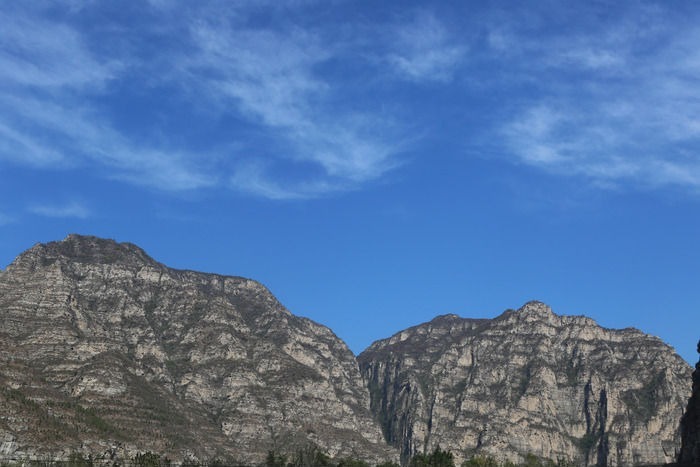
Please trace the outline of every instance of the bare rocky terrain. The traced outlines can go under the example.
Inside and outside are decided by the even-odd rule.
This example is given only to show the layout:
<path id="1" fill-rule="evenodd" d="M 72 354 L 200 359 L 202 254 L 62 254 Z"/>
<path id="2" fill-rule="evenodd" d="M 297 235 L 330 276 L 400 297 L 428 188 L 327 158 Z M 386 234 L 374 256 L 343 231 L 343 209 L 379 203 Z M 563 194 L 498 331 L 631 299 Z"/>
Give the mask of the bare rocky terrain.
<path id="1" fill-rule="evenodd" d="M 285 454 L 312 445 L 336 459 L 351 457 L 373 463 L 403 459 L 440 447 L 453 452 L 458 463 L 478 453 L 518 462 L 528 453 L 550 459 L 565 458 L 583 465 L 631 465 L 672 462 L 681 449 L 679 422 L 690 395 L 691 367 L 661 340 L 633 329 L 613 330 L 602 328 L 589 318 L 555 315 L 544 303 L 532 302 L 493 319 L 481 320 L 445 315 L 375 343 L 357 358 L 329 328 L 292 314 L 261 284 L 250 279 L 171 269 L 155 261 L 136 245 L 72 234 L 62 241 L 34 245 L 0 273 L 0 462 L 21 459 L 66 459 L 72 451 L 113 460 L 132 458 L 136 452 L 152 451 L 176 460 L 217 458 L 249 464 L 262 463 L 269 450 Z"/>
<path id="2" fill-rule="evenodd" d="M 19 256 L 0 277 L 0 460 L 25 457 L 60 458 L 75 450 L 125 458 L 140 450 L 163 453 L 176 460 L 184 457 L 233 459 L 251 464 L 262 461 L 270 448 L 282 453 L 312 443 L 332 456 L 355 456 L 374 461 L 396 458 L 395 451 L 386 445 L 369 409 L 369 398 L 352 351 L 326 327 L 289 313 L 263 285 L 248 279 L 174 270 L 157 263 L 136 246 L 96 238 L 71 235 L 63 241 L 38 245 Z"/>
<path id="3" fill-rule="evenodd" d="M 455 453 L 458 462 L 476 453 L 519 461 L 528 453 L 553 460 L 567 459 L 581 465 L 624 465 L 661 464 L 675 461 L 680 445 L 679 422 L 689 395 L 690 367 L 668 345 L 635 329 L 612 330 L 602 328 L 589 318 L 555 315 L 547 305 L 532 301 L 520 309 L 507 311 L 495 319 L 477 320 L 448 315 L 398 333 L 392 337 L 375 343 L 358 357 L 363 375 L 370 390 L 373 410 L 381 422 L 387 442 L 400 449 L 404 461 L 417 452 L 429 451 L 438 445 Z"/>

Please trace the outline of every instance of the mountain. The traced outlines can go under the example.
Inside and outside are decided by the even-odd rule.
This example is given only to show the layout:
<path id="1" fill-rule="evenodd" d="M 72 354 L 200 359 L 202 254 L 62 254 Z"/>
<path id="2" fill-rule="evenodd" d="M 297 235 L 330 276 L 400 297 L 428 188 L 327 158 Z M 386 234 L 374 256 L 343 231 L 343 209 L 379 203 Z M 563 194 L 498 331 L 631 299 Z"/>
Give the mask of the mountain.
<path id="1" fill-rule="evenodd" d="M 680 454 L 678 459 L 679 463 L 686 465 L 700 465 L 700 361 L 697 362 L 692 377 L 692 393 L 687 405 L 686 411 L 684 415 L 681 423 L 682 445 Z M 698 342 L 697 352 L 700 353 L 700 342 Z"/>
<path id="2" fill-rule="evenodd" d="M 249 464 L 261 463 L 269 451 L 285 454 L 318 449 L 337 459 L 351 457 L 374 463 L 431 451 L 437 446 L 453 452 L 458 463 L 478 453 L 518 461 L 529 453 L 551 459 L 566 458 L 582 464 L 625 465 L 673 461 L 681 448 L 679 422 L 690 395 L 691 368 L 664 342 L 633 329 L 609 330 L 584 317 L 557 316 L 543 303 L 533 302 L 493 319 L 467 319 L 448 314 L 375 343 L 357 358 L 329 328 L 292 314 L 261 284 L 250 279 L 171 269 L 157 262 L 136 245 L 72 234 L 62 241 L 34 245 L 0 273 L 0 463 L 17 459 L 67 459 L 73 451 L 119 462 L 149 450 L 177 461 L 221 459 Z M 686 414 L 684 440 L 698 439 Z"/>
<path id="3" fill-rule="evenodd" d="M 587 317 L 555 315 L 544 303 L 530 302 L 517 311 L 510 310 L 493 319 L 466 319 L 453 315 L 440 316 L 429 322 L 400 332 L 390 338 L 376 342 L 358 357 L 362 374 L 371 393 L 371 407 L 382 427 L 387 441 L 400 450 L 404 461 L 416 453 L 431 451 L 437 446 L 453 452 L 458 463 L 476 453 L 519 462 L 527 453 L 555 460 L 565 458 L 579 464 L 618 465 L 656 464 L 675 461 L 680 445 L 679 422 L 689 395 L 690 367 L 673 349 L 658 339 L 634 329 L 611 330 L 603 328 Z"/>
<path id="4" fill-rule="evenodd" d="M 355 456 L 372 462 L 398 458 L 396 451 L 387 446 L 369 410 L 369 398 L 353 354 L 330 329 L 288 312 L 263 285 L 250 279 L 170 269 L 152 259 L 136 245 L 72 234 L 63 241 L 37 245 L 19 256 L 0 276 L 0 461 L 27 457 L 64 459 L 73 451 L 96 454 L 105 458 L 129 458 L 139 451 L 163 453 L 174 459 L 228 459 L 248 463 L 262 462 L 269 449 L 282 453 L 313 445 L 334 457 Z"/>

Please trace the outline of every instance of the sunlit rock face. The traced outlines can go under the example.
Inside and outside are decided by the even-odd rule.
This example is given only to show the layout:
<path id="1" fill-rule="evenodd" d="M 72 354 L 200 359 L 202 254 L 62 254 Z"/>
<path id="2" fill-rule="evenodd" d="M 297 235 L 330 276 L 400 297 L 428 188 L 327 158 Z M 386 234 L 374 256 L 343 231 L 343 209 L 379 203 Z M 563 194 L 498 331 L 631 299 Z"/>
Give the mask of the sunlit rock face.
<path id="1" fill-rule="evenodd" d="M 466 319 L 453 315 L 442 316 L 375 343 L 358 357 L 363 377 L 370 391 L 372 409 L 382 426 L 386 439 L 400 450 L 404 461 L 417 452 L 431 451 L 436 445 L 453 452 L 458 462 L 475 454 L 483 454 L 518 462 L 528 453 L 554 460 L 565 458 L 582 465 L 617 465 L 656 464 L 674 461 L 680 449 L 679 421 L 689 396 L 688 385 L 691 369 L 673 349 L 658 339 L 634 329 L 613 330 L 602 328 L 589 318 L 556 315 L 544 303 L 530 302 L 517 311 L 507 311 L 495 319 L 484 320 Z"/>
<path id="2" fill-rule="evenodd" d="M 71 450 L 113 458 L 128 457 L 141 450 L 167 454 L 171 459 L 219 457 L 249 463 L 261 463 L 268 451 L 289 452 L 312 443 L 333 457 L 355 456 L 371 462 L 398 458 L 396 451 L 387 446 L 369 410 L 369 398 L 353 354 L 328 328 L 289 313 L 263 285 L 249 279 L 175 270 L 158 263 L 134 245 L 72 234 L 63 241 L 37 245 L 21 255 L 0 276 L 0 460 L 27 458 L 65 458 Z"/>
<path id="3" fill-rule="evenodd" d="M 222 458 L 250 464 L 262 462 L 269 450 L 288 453 L 312 444 L 334 457 L 355 457 L 374 463 L 441 447 L 454 453 L 458 463 L 476 453 L 517 461 L 528 453 L 552 459 L 566 458 L 582 464 L 623 465 L 663 463 L 698 450 L 698 419 L 686 414 L 682 453 L 678 423 L 684 410 L 697 414 L 698 372 L 690 405 L 690 367 L 667 345 L 634 329 L 606 330 L 588 318 L 558 316 L 542 303 L 534 302 L 490 320 L 475 320 L 446 315 L 373 344 L 357 359 L 328 328 L 291 314 L 260 283 L 243 278 L 174 270 L 154 261 L 138 246 L 74 234 L 62 241 L 35 245 L 0 273 L 0 461 L 19 459 L 65 459 L 74 451 L 114 460 L 129 458 L 139 451 L 155 451 L 176 460 Z"/>
<path id="4" fill-rule="evenodd" d="M 681 423 L 682 441 L 682 448 L 678 460 L 680 464 L 696 465 L 700 465 L 700 361 L 698 361 L 692 376 L 692 394 L 688 402 L 686 410 Z M 698 342 L 698 353 L 700 353 L 700 342 Z"/>

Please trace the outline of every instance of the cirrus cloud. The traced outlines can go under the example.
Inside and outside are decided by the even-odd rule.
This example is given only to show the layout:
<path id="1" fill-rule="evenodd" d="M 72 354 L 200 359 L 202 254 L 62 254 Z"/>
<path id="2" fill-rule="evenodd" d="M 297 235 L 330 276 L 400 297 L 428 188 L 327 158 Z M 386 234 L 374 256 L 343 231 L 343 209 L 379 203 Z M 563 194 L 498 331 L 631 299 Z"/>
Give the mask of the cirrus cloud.
<path id="1" fill-rule="evenodd" d="M 700 37 L 700 27 L 689 25 L 678 30 L 678 25 L 655 19 L 656 27 L 645 30 L 637 26 L 649 20 L 647 16 L 658 11 L 642 11 L 605 27 L 591 25 L 585 34 L 552 37 L 548 40 L 536 40 L 511 31 L 509 40 L 515 45 L 508 49 L 509 59 L 528 63 L 528 70 L 522 73 L 530 82 L 541 83 L 535 93 L 538 99 L 523 100 L 511 119 L 502 125 L 500 134 L 505 137 L 507 151 L 521 162 L 556 174 L 585 177 L 600 185 L 656 187 L 672 185 L 697 191 L 700 187 L 700 100 L 697 93 L 696 77 L 700 71 L 700 54 L 694 45 Z M 656 45 L 648 48 L 638 47 L 639 43 Z"/>
<path id="2" fill-rule="evenodd" d="M 85 219 L 91 216 L 90 210 L 81 203 L 73 201 L 66 204 L 38 204 L 32 205 L 28 208 L 31 213 L 45 217 L 58 218 L 70 218 Z"/>

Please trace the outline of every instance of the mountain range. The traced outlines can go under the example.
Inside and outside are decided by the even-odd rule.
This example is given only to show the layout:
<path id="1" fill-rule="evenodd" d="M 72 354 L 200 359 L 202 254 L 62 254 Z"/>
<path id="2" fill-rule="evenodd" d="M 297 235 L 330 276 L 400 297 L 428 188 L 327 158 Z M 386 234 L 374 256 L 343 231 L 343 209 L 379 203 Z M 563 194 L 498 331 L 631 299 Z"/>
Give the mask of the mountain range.
<path id="1" fill-rule="evenodd" d="M 62 241 L 38 244 L 18 256 L 0 275 L 0 462 L 24 459 L 65 459 L 76 452 L 107 461 L 132 458 L 136 453 L 151 451 L 178 461 L 220 458 L 247 464 L 263 463 L 269 452 L 287 454 L 312 447 L 335 459 L 352 458 L 374 464 L 386 461 L 407 463 L 413 455 L 441 447 L 452 452 L 457 463 L 478 454 L 517 462 L 529 454 L 548 459 L 566 459 L 582 465 L 626 465 L 674 462 L 681 448 L 680 421 L 691 393 L 691 368 L 670 346 L 635 329 L 605 330 L 588 317 L 559 316 L 543 303 L 531 302 L 492 319 L 469 319 L 447 314 L 374 343 L 357 357 L 329 328 L 289 312 L 263 285 L 251 279 L 172 269 L 154 260 L 136 245 L 88 236 L 70 235 Z"/>

